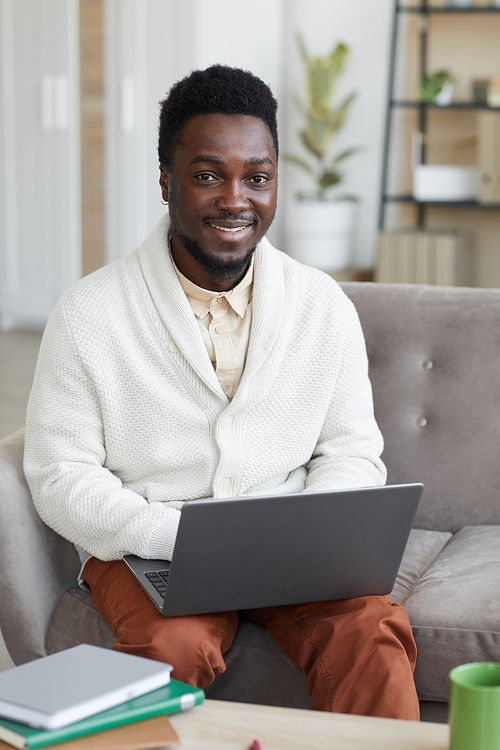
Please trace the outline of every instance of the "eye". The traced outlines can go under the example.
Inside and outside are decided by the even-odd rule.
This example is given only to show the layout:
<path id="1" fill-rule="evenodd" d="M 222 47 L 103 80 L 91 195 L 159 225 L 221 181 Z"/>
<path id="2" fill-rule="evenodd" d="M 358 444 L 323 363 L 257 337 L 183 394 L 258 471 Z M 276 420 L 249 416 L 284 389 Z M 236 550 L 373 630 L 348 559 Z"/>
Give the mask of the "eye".
<path id="1" fill-rule="evenodd" d="M 268 182 L 268 178 L 266 176 L 262 175 L 255 175 L 251 177 L 249 181 L 256 185 L 262 185 Z"/>
<path id="2" fill-rule="evenodd" d="M 215 180 L 215 178 L 212 174 L 208 173 L 202 173 L 196 176 L 200 181 L 202 181 L 206 182 Z"/>

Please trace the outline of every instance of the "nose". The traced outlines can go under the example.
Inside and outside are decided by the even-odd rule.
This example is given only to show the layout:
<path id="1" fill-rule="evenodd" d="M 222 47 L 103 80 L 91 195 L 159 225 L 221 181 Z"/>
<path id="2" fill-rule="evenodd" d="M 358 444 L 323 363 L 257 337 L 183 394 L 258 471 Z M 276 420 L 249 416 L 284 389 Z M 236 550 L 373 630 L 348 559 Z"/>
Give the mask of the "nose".
<path id="1" fill-rule="evenodd" d="M 216 207 L 220 210 L 225 210 L 231 213 L 237 213 L 250 207 L 250 203 L 246 194 L 245 187 L 241 180 L 237 179 L 229 180 L 223 182 L 216 200 Z"/>

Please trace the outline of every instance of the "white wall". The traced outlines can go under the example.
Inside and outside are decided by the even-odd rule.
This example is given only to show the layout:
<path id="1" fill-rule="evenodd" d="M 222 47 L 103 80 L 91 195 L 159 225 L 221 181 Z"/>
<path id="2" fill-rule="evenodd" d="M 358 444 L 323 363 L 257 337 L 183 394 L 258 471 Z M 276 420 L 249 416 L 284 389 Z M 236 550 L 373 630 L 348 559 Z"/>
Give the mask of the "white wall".
<path id="1" fill-rule="evenodd" d="M 204 68 L 216 63 L 225 64 L 249 70 L 266 82 L 280 103 L 286 96 L 285 79 L 285 48 L 287 0 L 201 0 L 192 0 L 195 11 L 196 25 L 193 36 L 195 48 L 191 67 Z M 281 209 L 281 198 L 281 189 L 276 218 L 268 234 L 269 240 L 279 247 L 283 247 L 284 238 L 283 227 L 283 213 Z M 280 110 L 279 115 L 280 132 L 284 131 L 285 123 Z"/>
<path id="2" fill-rule="evenodd" d="M 345 181 L 341 188 L 360 197 L 359 222 L 355 246 L 355 263 L 360 266 L 371 266 L 375 255 L 378 204 L 380 189 L 383 134 L 385 121 L 391 21 L 393 4 L 392 0 L 286 0 L 286 26 L 285 65 L 287 90 L 303 91 L 303 69 L 293 34 L 296 29 L 302 32 L 311 55 L 315 56 L 327 54 L 336 42 L 344 41 L 352 52 L 339 82 L 338 99 L 355 89 L 359 94 L 352 107 L 351 115 L 334 145 L 335 152 L 353 146 L 362 146 L 364 151 L 345 162 Z M 283 105 L 286 113 L 286 124 L 283 141 L 283 149 L 305 156 L 306 152 L 299 143 L 297 135 L 300 125 L 300 117 L 291 102 L 289 94 Z M 286 179 L 286 199 L 290 202 L 291 195 L 304 181 L 303 173 L 287 164 L 283 175 Z"/>
<path id="3" fill-rule="evenodd" d="M 158 161 L 156 155 L 158 116 L 158 103 L 174 80 L 174 41 L 176 33 L 173 0 L 105 0 L 105 90 L 106 112 L 105 166 L 106 178 L 106 258 L 108 262 L 128 255 L 144 240 L 165 210 L 160 201 L 161 196 L 158 184 Z"/>
<path id="4" fill-rule="evenodd" d="M 302 88 L 303 72 L 292 31 L 300 28 L 312 54 L 324 54 L 339 40 L 347 41 L 353 54 L 339 86 L 339 96 L 352 89 L 360 91 L 348 123 L 339 137 L 337 147 L 362 144 L 364 151 L 347 162 L 345 188 L 361 196 L 361 205 L 355 259 L 358 265 L 370 265 L 374 257 L 392 0 L 251 0 L 115 0 L 105 0 L 106 14 L 107 178 L 106 200 L 108 261 L 130 253 L 145 237 L 164 210 L 160 203 L 156 150 L 158 103 L 174 82 L 194 68 L 219 62 L 251 69 L 270 84 L 280 103 L 279 120 L 282 152 L 301 149 L 297 137 L 300 121 L 291 101 L 290 90 Z M 66 44 L 70 36 L 54 24 L 33 26 L 33 18 L 60 3 L 74 10 L 77 0 L 0 0 L 2 12 L 4 69 L 2 90 L 4 115 L 0 129 L 4 147 L 0 165 L 6 181 L 0 187 L 3 231 L 2 292 L 4 319 L 15 314 L 43 322 L 60 293 L 77 276 L 79 186 L 74 154 L 76 127 L 71 130 L 73 146 L 53 159 L 50 150 L 67 137 L 65 133 L 33 133 L 21 147 L 22 124 L 38 123 L 37 77 L 61 71 L 44 63 L 59 48 L 55 38 Z M 301 176 L 289 165 L 281 165 L 278 215 L 270 239 L 285 250 L 284 208 Z M 31 99 L 10 74 L 9 51 L 16 51 L 31 86 Z M 127 80 L 133 84 L 133 122 L 122 121 L 122 86 Z M 12 92 L 22 91 L 19 103 L 29 102 L 30 114 L 18 117 Z M 10 16 L 20 18 L 21 42 L 15 44 L 8 22 Z M 77 60 L 77 35 L 73 28 L 69 59 Z M 64 189 L 54 191 L 55 176 L 68 175 Z M 46 204 L 55 195 L 55 219 L 51 219 Z M 33 6 L 38 11 L 22 19 L 21 8 Z M 17 291 L 19 274 L 26 292 L 20 298 Z M 26 166 L 22 160 L 32 152 L 36 157 Z M 46 147 L 49 160 L 46 165 L 40 157 Z M 54 249 L 59 242 L 65 248 L 62 256 Z M 15 243 L 21 242 L 26 256 L 17 251 Z M 33 32 L 40 50 L 29 41 Z M 49 170 L 64 158 L 54 175 Z M 61 231 L 68 220 L 68 239 Z M 46 227 L 47 241 L 39 241 Z"/>
<path id="5" fill-rule="evenodd" d="M 0 0 L 0 51 L 1 56 L 0 109 L 0 326 L 7 328 L 22 325 L 26 327 L 42 327 L 61 293 L 80 277 L 80 202 L 79 89 L 78 0 Z"/>
<path id="6" fill-rule="evenodd" d="M 127 255 L 141 243 L 165 210 L 159 200 L 157 147 L 158 105 L 174 82 L 188 74 L 191 70 L 219 63 L 250 69 L 265 80 L 277 94 L 284 89 L 283 41 L 284 33 L 284 0 L 228 0 L 105 0 L 106 38 L 106 186 L 107 260 L 111 261 Z M 123 85 L 128 89 L 130 116 L 123 116 Z M 278 219 L 271 238 L 278 242 L 280 224 Z"/>

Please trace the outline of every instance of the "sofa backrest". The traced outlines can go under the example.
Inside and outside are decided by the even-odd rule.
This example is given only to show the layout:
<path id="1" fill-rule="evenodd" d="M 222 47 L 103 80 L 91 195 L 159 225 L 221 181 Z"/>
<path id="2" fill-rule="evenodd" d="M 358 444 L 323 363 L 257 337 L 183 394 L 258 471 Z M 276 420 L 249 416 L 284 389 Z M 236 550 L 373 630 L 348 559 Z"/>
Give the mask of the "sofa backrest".
<path id="1" fill-rule="evenodd" d="M 423 481 L 425 489 L 415 523 L 416 527 L 454 532 L 465 525 L 500 524 L 500 290 L 438 287 L 394 284 L 343 283 L 342 287 L 357 308 L 365 334 L 373 389 L 376 417 L 385 439 L 384 459 L 388 468 L 388 483 Z"/>

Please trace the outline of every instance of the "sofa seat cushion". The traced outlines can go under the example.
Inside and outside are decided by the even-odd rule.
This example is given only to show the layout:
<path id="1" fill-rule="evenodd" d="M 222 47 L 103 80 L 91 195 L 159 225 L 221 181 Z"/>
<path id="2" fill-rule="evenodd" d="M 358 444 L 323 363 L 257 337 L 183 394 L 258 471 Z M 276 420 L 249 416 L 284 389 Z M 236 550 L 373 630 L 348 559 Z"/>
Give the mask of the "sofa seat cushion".
<path id="1" fill-rule="evenodd" d="M 500 526 L 469 526 L 462 529 L 454 536 L 410 593 L 404 603 L 412 626 L 418 650 L 418 656 L 415 676 L 419 697 L 425 700 L 448 701 L 448 672 L 459 664 L 480 661 L 500 661 Z"/>
<path id="2" fill-rule="evenodd" d="M 50 623 L 46 639 L 46 649 L 49 654 L 83 643 L 111 648 L 114 642 L 114 637 L 112 631 L 96 610 L 89 593 L 82 589 L 71 589 L 62 596 L 55 610 Z M 451 537 L 451 533 L 412 529 L 410 536 L 390 599 L 393 602 L 403 602 L 421 577 L 436 558 Z M 273 650 L 282 651 L 269 636 L 266 640 Z M 245 646 L 250 645 L 246 636 Z"/>
<path id="3" fill-rule="evenodd" d="M 115 639 L 112 631 L 95 608 L 90 593 L 79 588 L 69 590 L 63 595 L 55 609 L 48 629 L 45 644 L 47 653 L 51 654 L 83 643 L 108 648 L 113 646 Z"/>
<path id="4" fill-rule="evenodd" d="M 391 602 L 403 603 L 419 580 L 431 565 L 451 538 L 452 533 L 420 529 L 412 529 L 390 598 Z"/>
<path id="5" fill-rule="evenodd" d="M 305 675 L 297 669 L 265 628 L 255 624 L 243 621 L 239 627 L 231 648 L 224 656 L 227 666 L 226 672 L 217 676 L 215 680 L 206 690 L 207 698 L 301 708 L 310 708 L 310 698 L 305 689 Z M 64 594 L 54 612 L 46 639 L 46 649 L 49 654 L 83 643 L 111 648 L 115 639 L 112 631 L 96 610 L 89 593 L 81 589 L 71 589 Z"/>
<path id="6" fill-rule="evenodd" d="M 311 699 L 305 688 L 305 674 L 296 668 L 265 627 L 241 620 L 232 646 L 224 656 L 227 667 L 225 672 L 216 676 L 215 680 L 205 691 L 207 698 L 294 708 L 311 709 Z"/>
<path id="7" fill-rule="evenodd" d="M 227 670 L 216 678 L 214 682 L 206 691 L 208 697 L 228 700 L 303 708 L 310 707 L 310 699 L 305 689 L 305 675 L 294 666 L 266 629 L 249 622 L 242 622 L 231 648 L 225 655 Z M 83 643 L 110 648 L 114 642 L 114 634 L 95 608 L 89 593 L 81 589 L 70 589 L 62 597 L 55 610 L 47 633 L 46 648 L 49 654 Z M 411 533 L 390 601 L 404 602 L 418 581 L 443 549 L 452 535 L 448 533 L 414 529 Z M 246 679 L 241 679 L 243 673 Z"/>

